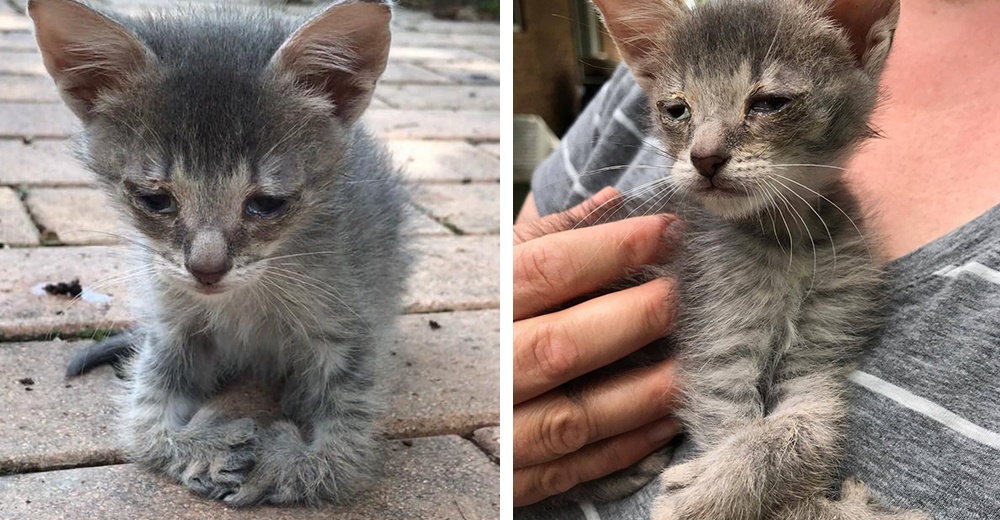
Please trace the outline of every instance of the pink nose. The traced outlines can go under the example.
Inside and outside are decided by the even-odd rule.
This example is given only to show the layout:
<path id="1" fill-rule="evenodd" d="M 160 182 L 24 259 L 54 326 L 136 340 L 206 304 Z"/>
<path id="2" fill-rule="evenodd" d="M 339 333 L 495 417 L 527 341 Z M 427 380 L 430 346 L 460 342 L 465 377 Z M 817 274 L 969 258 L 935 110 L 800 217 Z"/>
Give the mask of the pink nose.
<path id="1" fill-rule="evenodd" d="M 228 272 L 230 268 L 228 265 L 212 266 L 203 271 L 201 266 L 188 265 L 188 270 L 201 284 L 210 285 L 218 283 Z"/>
<path id="2" fill-rule="evenodd" d="M 700 157 L 692 155 L 691 158 L 692 163 L 701 175 L 711 180 L 716 174 L 729 159 L 728 155 L 725 157 L 716 155 L 712 155 Z"/>

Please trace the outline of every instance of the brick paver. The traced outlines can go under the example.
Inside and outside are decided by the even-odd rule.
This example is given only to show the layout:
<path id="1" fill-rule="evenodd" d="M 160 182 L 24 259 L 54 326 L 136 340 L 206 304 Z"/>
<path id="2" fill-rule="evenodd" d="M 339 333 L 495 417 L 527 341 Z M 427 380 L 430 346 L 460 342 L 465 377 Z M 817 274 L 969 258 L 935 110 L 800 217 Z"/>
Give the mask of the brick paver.
<path id="1" fill-rule="evenodd" d="M 499 161 L 464 141 L 440 141 L 394 140 L 387 143 L 397 163 L 402 166 L 405 174 L 409 179 L 420 182 L 452 182 L 495 181 L 499 180 Z"/>
<path id="2" fill-rule="evenodd" d="M 458 111 L 433 109 L 435 110 L 369 110 L 364 119 L 379 136 L 385 139 L 467 139 L 481 141 L 499 141 L 502 125 L 496 111 L 474 110 L 466 110 Z"/>
<path id="3" fill-rule="evenodd" d="M 87 246 L 50 248 L 14 248 L 0 251 L 0 331 L 0 335 L 9 338 L 49 337 L 55 334 L 71 336 L 95 329 L 122 328 L 128 325 L 126 287 L 142 268 L 133 265 L 129 248 L 123 247 Z M 415 262 L 404 304 L 407 313 L 496 308 L 499 300 L 499 238 L 495 236 L 417 236 L 412 240 Z M 93 289 L 94 297 L 91 301 L 71 300 L 64 296 L 52 296 L 39 290 L 44 284 L 69 281 L 78 279 L 85 289 Z"/>
<path id="4" fill-rule="evenodd" d="M 417 195 L 417 204 L 437 221 L 450 228 L 466 234 L 498 234 L 500 227 L 499 214 L 500 210 L 501 188 L 499 183 L 477 183 L 464 185 L 445 184 L 437 185 L 426 184 L 419 187 Z"/>
<path id="5" fill-rule="evenodd" d="M 500 110 L 502 90 L 497 86 L 407 85 L 383 85 L 378 90 L 376 94 L 393 108 L 412 109 L 428 109 L 439 108 L 456 110 L 461 109 L 477 109 Z"/>
<path id="6" fill-rule="evenodd" d="M 72 352 L 89 342 L 85 341 L 67 342 L 56 340 L 45 342 L 0 343 L 0 396 L 5 404 L 5 420 L 0 423 L 0 474 L 120 462 L 115 435 L 115 398 L 121 394 L 120 386 L 110 367 L 101 367 L 82 377 L 64 380 L 64 368 Z M 481 426 L 499 423 L 499 394 L 496 383 L 499 377 L 499 311 L 480 311 L 409 315 L 401 319 L 396 344 L 386 359 L 386 370 L 396 373 L 420 373 L 420 377 L 397 378 L 389 381 L 389 412 L 384 421 L 387 435 L 396 438 L 453 434 L 468 435 Z M 224 399 L 240 401 L 248 390 L 241 388 Z M 250 388 L 255 407 L 259 397 L 274 398 Z M 237 402 L 232 405 L 245 409 L 249 404 Z"/>
<path id="7" fill-rule="evenodd" d="M 0 13 L 0 32 L 17 31 L 21 31 L 26 32 L 31 30 L 31 25 L 28 19 L 20 14 L 10 13 Z"/>
<path id="8" fill-rule="evenodd" d="M 476 430 L 473 435 L 473 441 L 496 462 L 499 462 L 500 456 L 500 427 L 489 427 Z"/>
<path id="9" fill-rule="evenodd" d="M 484 85 L 500 85 L 501 69 L 498 61 L 483 59 L 474 61 L 458 62 L 432 62 L 425 65 L 426 69 L 433 73 L 447 78 L 458 83 Z"/>
<path id="10" fill-rule="evenodd" d="M 0 74 L 25 75 L 44 75 L 46 72 L 40 56 L 37 52 L 16 52 L 0 51 Z"/>
<path id="11" fill-rule="evenodd" d="M 5 51 L 37 52 L 36 42 L 34 37 L 30 32 L 24 31 L 18 31 L 16 32 L 0 32 L 0 50 Z M 4 5 L 1 1 L 0 5 Z"/>
<path id="12" fill-rule="evenodd" d="M 58 93 L 52 80 L 48 77 L 27 75 L 23 76 L 13 75 L 0 76 L 0 102 L 14 101 L 55 103 L 60 102 Z"/>
<path id="13" fill-rule="evenodd" d="M 89 173 L 72 157 L 70 144 L 63 140 L 37 140 L 27 144 L 19 139 L 0 139 L 0 185 L 18 186 L 23 185 L 57 186 L 72 185 L 84 185 L 93 183 L 93 176 Z"/>
<path id="14" fill-rule="evenodd" d="M 83 245 L 96 244 L 116 244 L 122 242 L 123 227 L 118 217 L 105 200 L 103 193 L 96 189 L 81 187 L 77 188 L 34 188 L 27 191 L 25 202 L 41 232 L 43 242 L 54 244 Z"/>
<path id="15" fill-rule="evenodd" d="M 126 288 L 142 268 L 131 264 L 127 247 L 114 237 L 82 229 L 119 233 L 117 221 L 89 174 L 71 157 L 69 139 L 79 124 L 61 103 L 36 51 L 27 18 L 0 2 L 0 245 L 0 314 L 0 406 L 8 420 L 0 420 L 0 474 L 16 473 L 0 478 L 0 518 L 265 518 L 298 519 L 335 517 L 349 519 L 417 518 L 465 520 L 498 518 L 499 339 L 499 228 L 500 42 L 505 35 L 497 23 L 459 23 L 434 20 L 424 13 L 397 9 L 390 61 L 365 120 L 387 143 L 414 188 L 414 215 L 407 229 L 415 259 L 395 347 L 387 360 L 389 410 L 383 420 L 387 435 L 413 441 L 387 441 L 386 478 L 354 505 L 314 510 L 301 508 L 234 511 L 195 497 L 181 488 L 121 463 L 113 433 L 117 384 L 110 367 L 67 382 L 61 379 L 65 361 L 85 340 L 62 341 L 56 338 L 88 338 L 100 331 L 125 328 L 130 324 Z M 235 387 L 218 397 L 250 414 L 270 410 L 260 405 L 272 399 L 251 388 Z M 45 293 L 44 284 L 79 279 L 87 290 L 81 301 Z M 141 6 L 164 6 L 159 0 L 103 0 L 101 4 L 137 12 Z M 276 0 L 263 0 L 277 7 L 303 13 L 314 7 L 284 6 Z M 204 4 L 204 0 L 176 0 L 169 5 Z"/>
<path id="16" fill-rule="evenodd" d="M 432 72 L 415 64 L 390 62 L 387 67 L 380 81 L 382 84 L 405 83 L 432 84 L 446 84 L 451 81 L 444 76 Z"/>
<path id="17" fill-rule="evenodd" d="M 10 188 L 0 187 L 0 244 L 10 246 L 30 246 L 39 244 L 39 233 L 23 205 L 18 194 Z"/>

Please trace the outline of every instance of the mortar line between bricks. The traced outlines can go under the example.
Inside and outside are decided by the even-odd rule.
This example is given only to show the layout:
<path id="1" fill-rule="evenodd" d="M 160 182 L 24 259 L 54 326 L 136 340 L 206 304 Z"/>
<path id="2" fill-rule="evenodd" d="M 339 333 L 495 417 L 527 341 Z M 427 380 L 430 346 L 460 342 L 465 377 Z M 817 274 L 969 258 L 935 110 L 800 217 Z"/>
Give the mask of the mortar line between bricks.
<path id="1" fill-rule="evenodd" d="M 486 447 L 481 445 L 475 440 L 474 435 L 474 431 L 467 436 L 463 436 L 463 439 L 467 440 L 472 444 L 480 451 L 487 456 L 488 459 L 496 465 L 499 466 L 499 456 L 494 461 L 494 456 L 488 451 Z M 494 427 L 500 428 L 500 425 L 498 424 L 492 424 L 481 427 L 483 428 Z"/>
<path id="2" fill-rule="evenodd" d="M 50 332 L 42 333 L 32 333 L 21 335 L 4 335 L 0 330 L 0 346 L 9 343 L 18 343 L 44 341 L 50 341 L 57 338 L 65 341 L 94 340 L 93 330 L 87 329 L 79 332 L 70 332 L 54 335 Z M 491 302 L 487 304 L 473 304 L 465 306 L 411 310 L 403 313 L 404 316 L 424 316 L 440 314 L 463 312 L 474 312 L 500 309 L 500 302 Z M 96 332 L 119 332 L 126 330 L 113 327 L 100 329 Z M 77 246 L 53 246 L 57 247 L 79 247 Z"/>
<path id="3" fill-rule="evenodd" d="M 14 476 L 77 469 L 111 466 L 116 466 L 130 464 L 115 452 L 112 459 L 105 461 L 84 461 L 77 463 L 55 464 L 48 466 L 38 466 L 25 468 L 14 470 L 0 470 L 0 478 Z"/>
<path id="4" fill-rule="evenodd" d="M 73 463 L 46 465 L 40 465 L 12 470 L 0 470 L 0 478 L 23 475 L 79 469 L 127 465 L 133 463 L 125 459 L 116 452 L 112 452 L 110 459 L 99 461 L 84 461 Z M 476 442 L 473 437 L 475 431 L 484 428 L 499 427 L 499 422 L 491 421 L 477 424 L 468 428 L 447 430 L 425 434 L 413 435 L 402 434 L 398 435 L 386 435 L 382 440 L 389 441 L 401 441 L 434 438 L 455 435 L 469 442 L 478 450 L 486 455 L 489 460 L 497 464 L 486 450 Z"/>
<path id="5" fill-rule="evenodd" d="M 42 225 L 36 215 L 31 211 L 31 207 L 25 202 L 28 194 L 26 190 L 21 189 L 25 185 L 20 185 L 16 190 L 19 197 L 19 201 L 32 223 L 38 233 L 39 241 L 39 246 L 47 247 L 46 240 L 47 229 Z"/>

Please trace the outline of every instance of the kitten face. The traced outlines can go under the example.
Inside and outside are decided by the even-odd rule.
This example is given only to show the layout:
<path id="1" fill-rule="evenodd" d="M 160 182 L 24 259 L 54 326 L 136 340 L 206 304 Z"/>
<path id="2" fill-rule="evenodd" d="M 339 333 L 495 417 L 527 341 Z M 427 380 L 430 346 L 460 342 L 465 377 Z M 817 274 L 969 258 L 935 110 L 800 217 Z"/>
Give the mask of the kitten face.
<path id="1" fill-rule="evenodd" d="M 323 202 L 323 187 L 335 174 L 344 132 L 330 120 L 327 110 L 292 90 L 294 86 L 264 81 L 243 91 L 249 97 L 232 96 L 222 100 L 232 105 L 221 110 L 229 116 L 224 125 L 205 125 L 199 114 L 220 111 L 194 92 L 164 93 L 170 77 L 156 77 L 136 90 L 154 94 L 108 100 L 92 121 L 88 134 L 101 137 L 89 140 L 86 155 L 89 168 L 98 173 L 112 202 L 143 238 L 147 246 L 158 252 L 153 266 L 162 279 L 178 287 L 202 295 L 219 294 L 254 283 L 267 267 L 265 259 L 281 254 L 286 241 L 315 216 Z"/>
<path id="2" fill-rule="evenodd" d="M 880 64 L 872 64 L 872 52 L 856 53 L 846 29 L 828 16 L 830 7 L 820 0 L 715 0 L 690 11 L 662 2 L 639 1 L 648 10 L 659 13 L 659 26 L 634 29 L 652 32 L 652 36 L 622 35 L 638 8 L 617 2 L 602 2 L 607 22 L 651 102 L 654 123 L 675 163 L 670 174 L 679 190 L 723 218 L 738 219 L 817 196 L 841 171 L 845 159 L 857 143 L 873 135 L 867 123 L 877 99 Z M 883 2 L 886 11 L 875 11 L 871 21 L 862 22 L 865 31 L 889 16 L 888 41 L 895 23 L 893 5 Z M 610 18 L 617 8 L 618 20 Z"/>
<path id="3" fill-rule="evenodd" d="M 74 0 L 32 0 L 29 6 L 42 56 L 66 103 L 84 123 L 82 156 L 88 167 L 96 173 L 114 205 L 142 236 L 160 280 L 198 295 L 222 294 L 254 283 L 266 269 L 281 270 L 280 264 L 268 264 L 300 230 L 323 220 L 323 208 L 335 202 L 334 184 L 340 159 L 350 145 L 351 127 L 370 102 L 375 83 L 385 67 L 389 44 L 389 4 L 375 1 L 338 2 L 297 27 L 274 12 L 219 9 L 189 16 L 168 13 L 116 21 Z"/>

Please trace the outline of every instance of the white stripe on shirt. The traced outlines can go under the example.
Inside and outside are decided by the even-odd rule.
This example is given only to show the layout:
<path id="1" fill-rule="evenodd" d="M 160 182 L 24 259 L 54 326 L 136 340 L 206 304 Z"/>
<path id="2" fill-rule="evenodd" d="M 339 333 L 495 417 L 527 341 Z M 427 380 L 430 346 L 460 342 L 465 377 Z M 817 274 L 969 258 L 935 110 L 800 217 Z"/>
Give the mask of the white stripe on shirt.
<path id="1" fill-rule="evenodd" d="M 569 156 L 569 146 L 561 146 L 560 148 L 565 170 L 567 174 L 572 182 L 572 191 L 584 198 L 589 198 L 591 195 L 583 186 L 580 181 L 580 176 L 577 170 L 573 164 Z"/>
<path id="2" fill-rule="evenodd" d="M 593 503 L 589 502 L 580 502 L 578 504 L 580 508 L 583 513 L 586 520 L 601 520 L 601 518 Z"/>
<path id="3" fill-rule="evenodd" d="M 871 391 L 884 396 L 911 410 L 915 411 L 942 424 L 952 430 L 978 443 L 1000 450 L 1000 434 L 977 425 L 965 419 L 935 403 L 872 375 L 861 371 L 855 371 L 848 377 L 851 381 Z"/>
<path id="4" fill-rule="evenodd" d="M 994 284 L 1000 285 L 1000 271 L 992 269 L 978 262 L 972 261 L 964 265 L 960 266 L 949 265 L 933 273 L 935 275 L 955 278 L 964 273 L 972 275 Z"/>
<path id="5" fill-rule="evenodd" d="M 659 142 L 655 139 L 646 136 L 634 122 L 618 107 L 613 113 L 613 119 L 619 123 L 637 139 L 641 141 L 646 145 L 658 150 L 660 149 Z"/>

